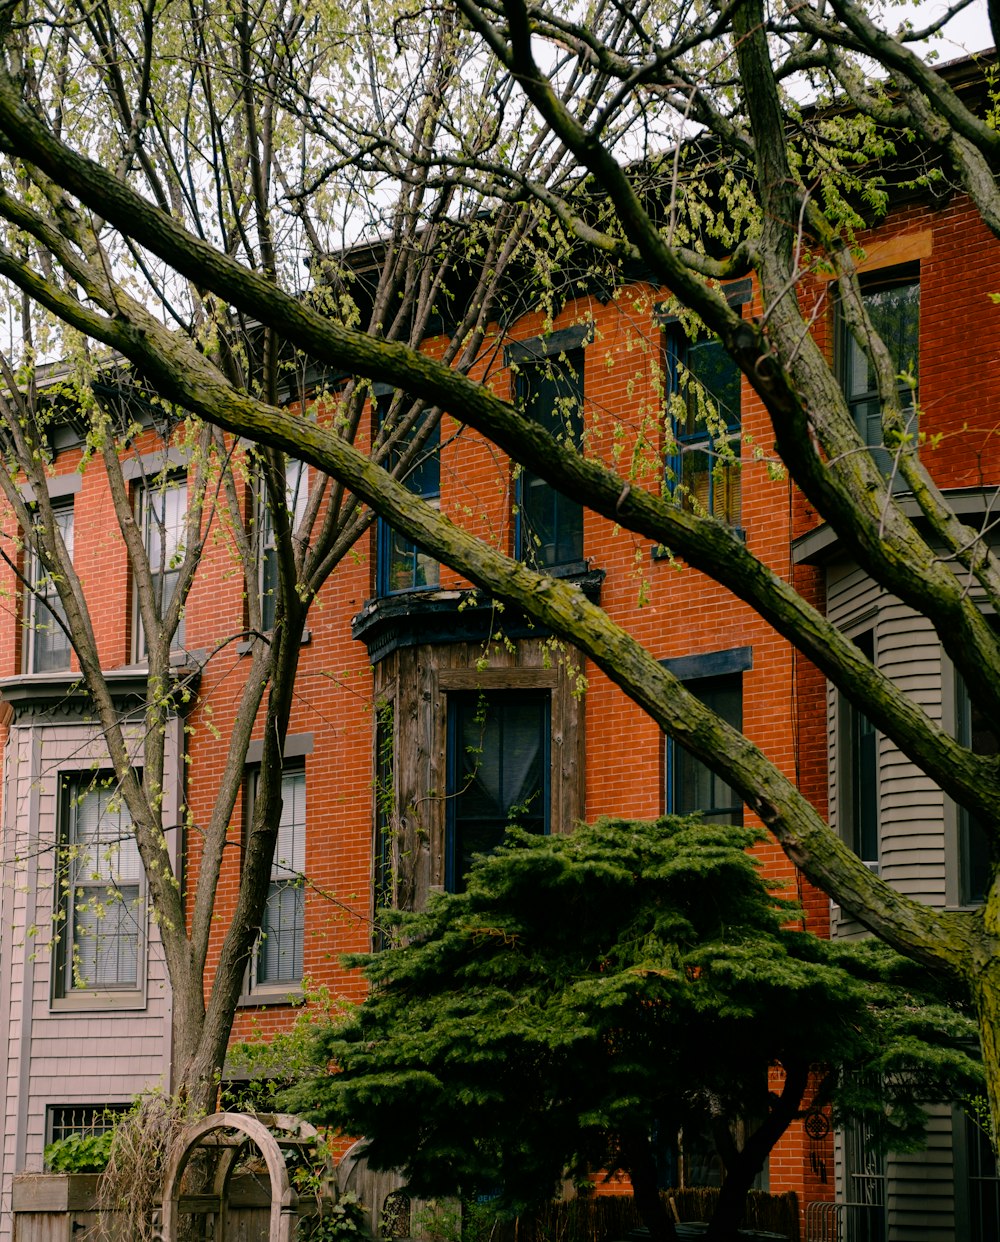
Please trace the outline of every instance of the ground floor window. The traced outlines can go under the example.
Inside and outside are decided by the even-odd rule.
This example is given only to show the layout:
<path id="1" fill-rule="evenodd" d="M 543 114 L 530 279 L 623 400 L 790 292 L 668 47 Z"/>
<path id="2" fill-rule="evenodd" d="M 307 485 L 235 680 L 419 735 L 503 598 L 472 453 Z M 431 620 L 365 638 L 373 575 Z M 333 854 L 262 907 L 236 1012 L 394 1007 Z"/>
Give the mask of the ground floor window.
<path id="1" fill-rule="evenodd" d="M 969 1242 L 1000 1242 L 1000 1179 L 996 1157 L 988 1135 L 984 1128 L 971 1118 L 965 1116 L 965 1133 L 969 1211 Z"/>
<path id="2" fill-rule="evenodd" d="M 699 812 L 708 823 L 743 824 L 743 804 L 738 794 L 720 777 L 698 759 L 672 740 L 667 741 L 667 792 L 666 803 L 668 812 L 683 815 Z M 734 728 L 742 731 L 742 675 L 736 674 L 728 676 L 706 677 L 687 684 L 686 688 L 708 707 Z"/>
<path id="3" fill-rule="evenodd" d="M 78 1134 L 103 1134 L 111 1131 L 120 1119 L 130 1111 L 131 1104 L 58 1104 L 48 1106 L 46 1120 L 46 1142 L 51 1143 Z"/>
<path id="4" fill-rule="evenodd" d="M 56 994 L 63 997 L 94 991 L 138 990 L 145 916 L 143 872 L 130 816 L 110 775 L 90 773 L 64 781 L 62 815 L 62 927 L 59 942 L 60 970 Z"/>
<path id="5" fill-rule="evenodd" d="M 878 1132 L 874 1126 L 857 1121 L 845 1130 L 844 1143 L 845 1165 L 845 1242 L 886 1242 L 887 1235 L 886 1202 L 886 1163 Z"/>
<path id="6" fill-rule="evenodd" d="M 548 691 L 520 691 L 457 692 L 448 696 L 448 787 L 446 837 L 446 888 L 459 892 L 474 855 L 490 852 L 501 844 L 507 827 L 514 824 L 530 832 L 543 833 L 549 830 L 549 777 L 550 695 Z"/>
<path id="7" fill-rule="evenodd" d="M 959 808 L 960 897 L 963 904 L 976 904 L 984 901 L 991 871 L 989 841 L 983 828 L 976 818 L 963 808 Z M 976 754 L 995 755 L 1000 751 L 1000 739 L 994 722 L 971 701 L 964 681 L 956 673 L 956 730 L 957 740 Z"/>

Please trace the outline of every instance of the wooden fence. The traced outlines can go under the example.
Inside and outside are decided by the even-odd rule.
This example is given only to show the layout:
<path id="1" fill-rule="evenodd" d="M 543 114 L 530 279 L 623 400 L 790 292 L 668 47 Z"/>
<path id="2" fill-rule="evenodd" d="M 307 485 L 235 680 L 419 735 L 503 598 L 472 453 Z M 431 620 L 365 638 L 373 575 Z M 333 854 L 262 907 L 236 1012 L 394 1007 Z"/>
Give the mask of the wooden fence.
<path id="1" fill-rule="evenodd" d="M 372 1210 L 373 1232 L 388 1238 L 423 1237 L 424 1242 L 617 1242 L 642 1223 L 631 1195 L 584 1196 L 550 1204 L 537 1213 L 506 1222 L 495 1222 L 485 1203 L 466 1210 L 464 1222 L 457 1211 L 439 1210 L 444 1206 L 414 1202 L 412 1217 L 407 1199 L 404 1213 L 390 1174 L 356 1178 L 352 1187 Z M 104 1229 L 99 1231 L 96 1206 L 97 1174 L 27 1175 L 15 1179 L 13 1192 L 14 1242 L 107 1242 Z M 264 1180 L 242 1176 L 231 1183 L 225 1242 L 268 1242 L 269 1190 Z M 800 1242 L 798 1199 L 794 1193 L 775 1195 L 752 1191 L 744 1226 L 785 1236 L 791 1242 Z M 668 1192 L 682 1221 L 710 1220 L 718 1191 L 696 1188 Z M 385 1209 L 392 1205 L 394 1227 L 386 1228 Z M 115 1239 L 112 1225 L 108 1228 L 112 1242 L 132 1242 L 128 1239 Z M 377 1190 L 378 1202 L 365 1195 Z"/>

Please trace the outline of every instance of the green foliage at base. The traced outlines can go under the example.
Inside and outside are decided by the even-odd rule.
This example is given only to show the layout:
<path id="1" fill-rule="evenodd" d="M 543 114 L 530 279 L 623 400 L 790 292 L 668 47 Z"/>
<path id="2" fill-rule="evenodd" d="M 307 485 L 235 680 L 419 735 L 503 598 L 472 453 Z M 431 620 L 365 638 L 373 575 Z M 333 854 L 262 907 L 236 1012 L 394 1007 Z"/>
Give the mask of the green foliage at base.
<path id="1" fill-rule="evenodd" d="M 251 1038 L 231 1043 L 227 1054 L 223 1081 L 218 1104 L 222 1110 L 255 1113 L 276 1111 L 277 1098 L 293 1084 L 314 1069 L 313 1051 L 317 1026 L 330 1021 L 332 1013 L 342 1011 L 326 986 L 316 986 L 306 977 L 301 984 L 301 998 L 297 1001 L 294 1022 L 285 1030 L 263 1036 L 255 1018 L 251 1020 Z"/>
<path id="2" fill-rule="evenodd" d="M 316 1122 L 366 1136 L 371 1166 L 403 1169 L 413 1191 L 424 1195 L 497 1193 L 497 1208 L 519 1211 L 550 1196 L 560 1180 L 595 1168 L 635 1170 L 656 1157 L 649 1136 L 695 1131 L 713 1135 L 732 1182 L 751 1176 L 800 1107 L 809 1065 L 825 1066 L 819 1095 L 840 1115 L 878 1117 L 886 1144 L 897 1148 L 920 1142 L 924 1101 L 948 1100 L 978 1089 L 982 1074 L 968 1050 L 976 1028 L 928 974 L 875 943 L 830 943 L 800 930 L 800 912 L 763 879 L 747 849 L 759 838 L 749 830 L 666 817 L 655 822 L 603 821 L 561 838 L 512 833 L 509 845 L 473 866 L 464 894 L 437 896 L 423 914 L 399 916 L 399 947 L 361 958 L 372 992 L 350 1016 L 321 1030 L 314 1054 L 323 1072 L 299 1086 L 287 1103 Z M 768 1088 L 773 1066 L 802 1087 L 782 1096 Z M 747 1123 L 739 1146 L 732 1128 L 740 1117 Z"/>
<path id="3" fill-rule="evenodd" d="M 366 1210 L 354 1192 L 345 1192 L 333 1204 L 324 1204 L 321 1214 L 300 1219 L 297 1236 L 310 1242 L 362 1242 L 371 1237 L 365 1220 Z"/>
<path id="4" fill-rule="evenodd" d="M 72 1134 L 48 1144 L 44 1150 L 45 1167 L 53 1173 L 102 1173 L 106 1168 L 109 1160 L 113 1138 L 113 1131 L 98 1134 L 88 1133 Z"/>

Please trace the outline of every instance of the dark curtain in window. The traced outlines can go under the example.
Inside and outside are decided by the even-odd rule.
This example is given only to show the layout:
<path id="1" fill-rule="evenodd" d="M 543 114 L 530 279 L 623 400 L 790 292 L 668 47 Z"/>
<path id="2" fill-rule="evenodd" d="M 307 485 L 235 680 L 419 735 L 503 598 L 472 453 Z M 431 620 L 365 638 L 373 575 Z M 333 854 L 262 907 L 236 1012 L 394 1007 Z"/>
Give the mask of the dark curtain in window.
<path id="1" fill-rule="evenodd" d="M 548 766 L 549 694 L 505 692 L 450 696 L 450 751 L 448 887 L 458 889 L 474 855 L 489 852 L 501 844 L 507 827 L 514 824 L 530 832 L 543 833 L 548 829 Z"/>

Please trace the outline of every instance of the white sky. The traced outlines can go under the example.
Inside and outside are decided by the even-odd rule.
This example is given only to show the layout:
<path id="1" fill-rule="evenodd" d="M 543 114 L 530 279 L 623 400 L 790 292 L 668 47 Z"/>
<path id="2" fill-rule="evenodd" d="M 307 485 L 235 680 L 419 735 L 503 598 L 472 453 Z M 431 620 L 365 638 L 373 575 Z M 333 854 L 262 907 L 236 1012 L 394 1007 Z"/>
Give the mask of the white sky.
<path id="1" fill-rule="evenodd" d="M 950 22 L 945 36 L 933 44 L 944 62 L 992 47 L 993 41 L 988 18 L 986 0 L 976 1 Z M 899 21 L 908 16 L 915 26 L 926 24 L 945 12 L 949 6 L 941 0 L 921 0 L 916 4 L 885 7 L 889 22 Z"/>

